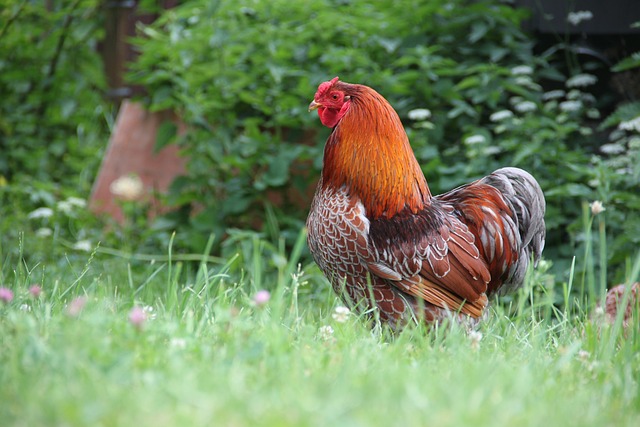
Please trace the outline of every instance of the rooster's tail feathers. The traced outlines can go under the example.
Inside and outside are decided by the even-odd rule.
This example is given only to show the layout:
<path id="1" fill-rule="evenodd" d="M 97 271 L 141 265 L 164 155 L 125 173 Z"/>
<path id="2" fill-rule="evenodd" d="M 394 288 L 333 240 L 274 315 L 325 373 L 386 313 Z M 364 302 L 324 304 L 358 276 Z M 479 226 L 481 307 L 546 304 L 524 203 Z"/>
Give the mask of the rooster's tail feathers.
<path id="1" fill-rule="evenodd" d="M 532 256 L 536 266 L 544 247 L 546 232 L 544 218 L 546 204 L 543 192 L 535 178 L 527 172 L 518 168 L 506 167 L 497 170 L 479 182 L 493 186 L 500 191 L 517 219 L 518 228 L 521 239 L 521 243 L 518 260 L 511 273 L 508 281 L 504 283 L 502 291 L 508 291 L 522 283 Z"/>

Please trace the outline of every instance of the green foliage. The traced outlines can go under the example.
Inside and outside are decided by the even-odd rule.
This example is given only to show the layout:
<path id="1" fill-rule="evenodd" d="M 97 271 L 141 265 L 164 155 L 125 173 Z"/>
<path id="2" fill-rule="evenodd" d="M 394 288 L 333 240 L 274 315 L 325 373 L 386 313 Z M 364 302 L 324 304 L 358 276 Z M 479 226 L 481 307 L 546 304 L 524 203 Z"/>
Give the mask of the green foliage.
<path id="1" fill-rule="evenodd" d="M 600 137 L 592 130 L 600 115 L 597 102 L 587 89 L 593 78 L 584 74 L 568 76 L 532 52 L 532 40 L 519 29 L 526 12 L 493 1 L 367 2 L 358 0 L 305 2 L 281 0 L 240 5 L 234 2 L 193 0 L 167 12 L 155 24 L 143 28 L 136 42 L 142 52 L 130 79 L 147 87 L 147 103 L 152 110 L 175 109 L 188 125 L 189 131 L 179 141 L 190 160 L 188 175 L 175 181 L 169 202 L 186 208 L 164 221 L 166 227 L 187 226 L 181 241 L 199 251 L 212 231 L 221 238 L 230 227 L 258 227 L 265 221 L 264 206 L 274 204 L 285 234 L 290 240 L 302 223 L 319 169 L 323 143 L 329 133 L 306 108 L 318 84 L 337 75 L 346 81 L 368 84 L 386 96 L 402 117 L 414 149 L 434 193 L 440 193 L 507 165 L 524 167 L 540 180 L 548 200 L 548 257 L 555 260 L 555 268 L 567 271 L 576 248 L 583 244 L 581 211 L 584 201 L 603 200 L 610 206 L 607 214 L 624 217 L 639 199 L 628 193 L 630 181 L 619 191 L 619 177 L 604 165 L 606 157 L 597 151 Z M 615 246 L 610 258 L 619 261 L 628 256 L 629 245 L 639 241 L 625 233 L 627 243 Z M 629 222 L 613 223 L 611 236 L 623 235 Z M 174 129 L 164 129 L 158 144 L 175 139 Z M 413 120 L 412 110 L 427 109 L 427 118 Z M 541 82 L 563 88 L 559 91 L 544 92 Z"/>
<path id="2" fill-rule="evenodd" d="M 172 202 L 176 204 L 196 203 L 196 214 L 174 219 L 189 223 L 194 235 L 187 240 L 202 248 L 202 236 L 213 230 L 220 236 L 230 226 L 254 226 L 263 220 L 264 204 L 273 201 L 273 192 L 278 192 L 277 208 L 283 217 L 291 219 L 284 229 L 300 227 L 307 206 L 296 202 L 298 193 L 309 195 L 320 165 L 322 143 L 329 130 L 321 129 L 316 117 L 305 110 L 318 84 L 337 74 L 346 81 L 367 83 L 384 93 L 404 116 L 411 108 L 425 106 L 439 112 L 434 130 L 414 145 L 425 164 L 443 164 L 440 155 L 459 135 L 459 131 L 484 117 L 483 106 L 492 109 L 505 102 L 504 87 L 509 85 L 522 94 L 505 66 L 534 61 L 530 53 L 530 43 L 517 27 L 523 12 L 485 2 L 405 2 L 385 3 L 320 1 L 311 3 L 295 1 L 254 2 L 244 6 L 229 2 L 189 1 L 165 13 L 156 24 L 142 29 L 142 36 L 137 42 L 142 53 L 131 80 L 146 85 L 150 109 L 175 108 L 191 129 L 181 142 L 190 160 L 188 177 L 178 180 L 173 187 Z"/>
<path id="3" fill-rule="evenodd" d="M 64 2 L 36 2 L 24 0 L 0 0 L 0 114 L 0 180 L 21 185 L 34 180 L 62 183 L 87 190 L 87 183 L 93 179 L 100 157 L 96 155 L 106 143 L 104 115 L 109 111 L 101 96 L 101 90 L 104 86 L 102 63 L 95 50 L 97 39 L 100 35 L 99 0 L 79 0 Z"/>

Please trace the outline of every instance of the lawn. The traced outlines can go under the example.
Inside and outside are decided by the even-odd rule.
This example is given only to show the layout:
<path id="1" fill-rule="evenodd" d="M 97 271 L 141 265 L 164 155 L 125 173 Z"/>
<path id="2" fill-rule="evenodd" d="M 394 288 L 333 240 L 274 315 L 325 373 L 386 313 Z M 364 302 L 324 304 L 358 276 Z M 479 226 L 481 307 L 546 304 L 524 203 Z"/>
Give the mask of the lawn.
<path id="1" fill-rule="evenodd" d="M 176 2 L 30 1 L 0 0 L 0 351 L 0 426 L 492 426 L 640 426 L 640 337 L 637 312 L 629 327 L 597 307 L 611 285 L 640 281 L 640 109 L 638 44 L 632 40 L 586 55 L 585 43 L 597 47 L 574 21 L 600 19 L 571 1 L 567 32 L 546 41 L 522 29 L 532 13 L 501 0 L 447 0 L 378 2 L 277 0 L 245 2 L 190 0 Z M 527 169 L 540 183 L 546 197 L 546 245 L 539 268 L 530 272 L 518 293 L 493 300 L 484 320 L 475 328 L 461 324 L 413 325 L 395 333 L 376 322 L 375 312 L 358 315 L 344 307 L 308 254 L 302 229 L 321 166 L 322 151 L 329 132 L 307 108 L 319 84 L 336 76 L 377 89 L 397 110 L 434 195 L 509 165 Z M 160 117 L 171 111 L 184 122 L 185 134 L 172 122 L 159 122 L 155 149 L 176 143 L 187 162 L 186 172 L 161 196 L 153 182 L 135 197 L 128 197 L 112 183 L 140 179 L 136 170 L 124 170 L 108 187 L 125 214 L 122 223 L 95 215 L 87 206 L 110 137 L 115 129 L 123 84 L 141 93 L 131 99 Z M 137 27 L 135 39 L 111 40 L 111 50 L 138 58 L 121 66 L 122 80 L 107 78 L 99 47 L 109 47 L 112 14 Z M 157 199 L 168 212 L 150 220 Z M 137 132 L 126 133 L 133 146 Z M 160 16 L 151 25 L 147 13 Z M 179 4 L 162 11 L 159 4 Z M 125 13 L 135 3 L 135 16 Z"/>
<path id="2" fill-rule="evenodd" d="M 302 234 L 291 252 L 269 250 L 270 244 L 253 235 L 238 246 L 237 255 L 224 260 L 204 257 L 198 261 L 168 252 L 146 261 L 101 248 L 85 254 L 59 245 L 62 261 L 28 265 L 13 255 L 3 254 L 2 281 L 13 289 L 13 299 L 0 304 L 0 417 L 4 426 L 211 426 L 319 426 L 412 425 L 640 426 L 640 343 L 638 330 L 604 322 L 601 315 L 585 309 L 564 310 L 551 303 L 573 284 L 539 294 L 539 282 L 546 280 L 544 270 L 529 274 L 526 287 L 512 299 L 494 303 L 484 323 L 472 332 L 457 324 L 428 329 L 417 325 L 395 334 L 353 314 L 345 314 L 315 265 L 298 265 L 304 242 Z M 637 259 L 629 278 L 637 278 L 640 263 Z M 24 251 L 35 237 L 24 236 Z"/>

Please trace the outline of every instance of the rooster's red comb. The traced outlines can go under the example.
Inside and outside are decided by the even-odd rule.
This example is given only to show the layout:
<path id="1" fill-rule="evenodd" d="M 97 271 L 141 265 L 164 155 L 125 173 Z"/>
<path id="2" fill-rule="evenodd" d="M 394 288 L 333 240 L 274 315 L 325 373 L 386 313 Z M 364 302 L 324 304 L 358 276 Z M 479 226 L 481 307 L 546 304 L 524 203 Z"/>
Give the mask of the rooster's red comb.
<path id="1" fill-rule="evenodd" d="M 324 82 L 320 84 L 316 93 L 314 99 L 317 99 L 329 91 L 332 86 L 339 81 L 339 77 L 336 77 L 332 79 L 332 80 Z"/>

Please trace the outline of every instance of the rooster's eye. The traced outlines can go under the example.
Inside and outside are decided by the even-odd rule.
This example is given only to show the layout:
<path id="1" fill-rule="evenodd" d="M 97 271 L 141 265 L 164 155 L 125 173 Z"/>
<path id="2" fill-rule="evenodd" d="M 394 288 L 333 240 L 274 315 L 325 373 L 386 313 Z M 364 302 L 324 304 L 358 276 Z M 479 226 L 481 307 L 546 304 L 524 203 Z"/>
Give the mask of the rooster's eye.
<path id="1" fill-rule="evenodd" d="M 337 95 L 339 94 L 333 94 L 332 97 L 334 100 L 337 100 L 339 96 Z"/>

